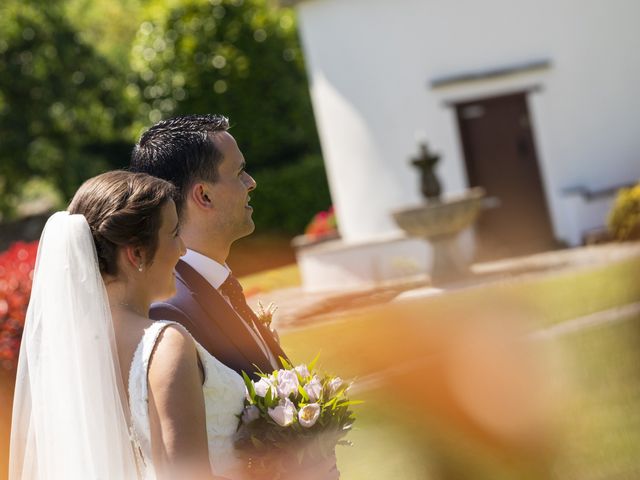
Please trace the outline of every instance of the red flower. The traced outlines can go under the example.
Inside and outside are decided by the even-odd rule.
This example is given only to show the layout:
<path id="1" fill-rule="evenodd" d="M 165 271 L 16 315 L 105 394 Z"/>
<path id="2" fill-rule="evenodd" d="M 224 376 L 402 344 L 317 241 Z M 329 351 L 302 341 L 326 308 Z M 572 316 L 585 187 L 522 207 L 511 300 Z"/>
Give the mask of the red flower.
<path id="1" fill-rule="evenodd" d="M 332 206 L 326 211 L 322 211 L 316 214 L 308 225 L 305 230 L 305 234 L 315 238 L 318 238 L 331 235 L 337 233 L 337 224 L 333 206 Z"/>
<path id="2" fill-rule="evenodd" d="M 30 295 L 38 243 L 37 241 L 32 243 L 18 242 L 12 244 L 8 250 L 0 254 L 0 365 L 7 369 L 12 369 L 16 365 L 25 318 Z"/>

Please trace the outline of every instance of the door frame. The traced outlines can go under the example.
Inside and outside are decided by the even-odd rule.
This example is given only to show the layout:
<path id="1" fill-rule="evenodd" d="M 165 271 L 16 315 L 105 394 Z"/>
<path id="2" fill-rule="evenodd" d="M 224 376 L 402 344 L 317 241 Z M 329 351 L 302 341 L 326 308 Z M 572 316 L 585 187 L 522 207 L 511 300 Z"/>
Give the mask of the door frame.
<path id="1" fill-rule="evenodd" d="M 556 239 L 566 238 L 568 227 L 575 220 L 565 217 L 564 200 L 553 187 L 552 179 L 554 170 L 547 160 L 549 157 L 544 140 L 550 133 L 546 127 L 551 124 L 545 121 L 545 112 L 544 93 L 548 85 L 549 73 L 553 71 L 552 67 L 546 69 L 479 80 L 470 80 L 446 86 L 429 88 L 429 93 L 446 113 L 450 145 L 458 163 L 461 184 L 469 186 L 464 154 L 460 140 L 455 105 L 481 99 L 524 93 L 536 142 L 537 160 L 553 234 Z"/>

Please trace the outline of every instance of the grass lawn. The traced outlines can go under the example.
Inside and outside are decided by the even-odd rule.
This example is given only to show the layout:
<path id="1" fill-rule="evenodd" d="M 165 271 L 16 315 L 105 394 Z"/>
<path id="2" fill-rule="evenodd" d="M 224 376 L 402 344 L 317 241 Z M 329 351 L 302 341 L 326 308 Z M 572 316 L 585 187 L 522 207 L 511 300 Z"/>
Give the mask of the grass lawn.
<path id="1" fill-rule="evenodd" d="M 301 329 L 281 333 L 282 341 L 292 358 L 304 360 L 313 358 L 320 350 L 328 369 L 337 367 L 351 376 L 364 375 L 385 368 L 388 364 L 369 357 L 360 358 L 361 351 L 354 352 L 354 346 L 362 342 L 382 346 L 398 342 L 404 345 L 405 355 L 413 352 L 422 355 L 424 339 L 419 334 L 426 326 L 440 321 L 455 322 L 483 315 L 505 318 L 515 315 L 532 330 L 617 306 L 640 301 L 640 257 L 627 261 L 606 266 L 511 280 L 453 292 L 444 295 L 405 302 L 402 307 L 385 307 L 336 314 L 332 321 L 320 323 Z M 252 285 L 260 285 L 260 275 L 251 278 Z M 381 356 L 384 352 L 377 351 L 377 357 Z M 345 352 L 349 361 L 345 362 Z"/>
<path id="2" fill-rule="evenodd" d="M 302 283 L 299 270 L 296 264 L 291 264 L 285 266 L 259 273 L 246 275 L 240 279 L 246 296 L 250 297 L 256 294 L 267 292 L 274 290 L 298 286 Z"/>
<path id="3" fill-rule="evenodd" d="M 566 414 L 563 418 L 563 439 L 556 468 L 558 478 L 587 480 L 604 479 L 640 479 L 640 375 L 640 316 L 625 318 L 618 323 L 571 335 L 555 341 L 556 347 L 568 352 L 568 365 L 572 382 L 564 387 L 573 389 L 573 394 L 568 396 Z"/>
<path id="4" fill-rule="evenodd" d="M 640 478 L 640 362 L 640 317 L 633 317 L 544 340 L 519 345 L 516 336 L 506 335 L 502 343 L 489 340 L 514 326 L 516 332 L 527 332 L 609 308 L 640 301 L 640 258 L 607 266 L 513 280 L 385 307 L 337 315 L 333 320 L 281 334 L 284 347 L 294 361 L 308 361 L 321 351 L 321 366 L 326 370 L 366 382 L 377 380 L 353 396 L 367 401 L 359 409 L 359 418 L 350 438 L 356 445 L 338 449 L 339 465 L 345 479 L 536 479 L 541 478 L 576 479 Z M 461 377 L 467 398 L 461 396 L 450 375 L 461 358 L 471 378 Z M 491 418 L 483 418 L 481 408 L 501 407 Z M 392 371 L 379 378 L 374 375 L 391 367 Z M 541 401 L 536 403 L 540 391 L 548 392 Z"/>
<path id="5" fill-rule="evenodd" d="M 554 435 L 546 444 L 547 451 L 537 455 L 498 450 L 452 426 L 434 422 L 431 430 L 420 412 L 395 413 L 394 396 L 377 391 L 360 394 L 366 402 L 359 410 L 359 417 L 349 437 L 355 444 L 351 447 L 338 447 L 339 467 L 345 480 L 402 478 L 419 480 L 426 479 L 535 479 L 552 478 L 561 480 L 631 479 L 640 478 L 640 459 L 637 454 L 640 443 L 640 373 L 637 367 L 640 363 L 640 317 L 632 317 L 612 324 L 545 342 L 547 347 L 562 354 L 566 362 L 564 371 L 549 372 L 562 393 L 562 400 L 555 406 L 557 413 L 553 419 Z M 545 467 L 540 469 L 537 460 Z"/>

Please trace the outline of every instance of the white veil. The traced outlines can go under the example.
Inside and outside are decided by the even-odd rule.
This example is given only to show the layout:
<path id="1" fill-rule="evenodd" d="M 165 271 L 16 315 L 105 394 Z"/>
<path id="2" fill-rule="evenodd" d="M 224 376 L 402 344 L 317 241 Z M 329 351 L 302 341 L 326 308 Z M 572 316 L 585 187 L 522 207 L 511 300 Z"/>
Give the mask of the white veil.
<path id="1" fill-rule="evenodd" d="M 76 480 L 102 479 L 127 480 L 137 478 L 136 457 L 129 434 L 127 402 L 119 367 L 112 321 L 105 287 L 99 271 L 95 247 L 88 224 L 82 215 L 70 215 L 66 212 L 58 212 L 48 220 L 41 238 L 19 359 L 14 399 L 9 472 L 9 480 L 45 479 Z"/>

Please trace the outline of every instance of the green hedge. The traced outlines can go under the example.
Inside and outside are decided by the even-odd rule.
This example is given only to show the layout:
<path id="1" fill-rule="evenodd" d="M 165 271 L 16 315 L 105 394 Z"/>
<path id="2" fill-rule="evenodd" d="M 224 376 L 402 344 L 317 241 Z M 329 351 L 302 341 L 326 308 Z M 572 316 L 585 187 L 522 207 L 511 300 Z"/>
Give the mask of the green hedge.
<path id="1" fill-rule="evenodd" d="M 270 0 L 175 0 L 173 6 L 141 25 L 131 51 L 131 69 L 138 75 L 141 124 L 145 125 L 175 115 L 197 113 L 223 113 L 231 119 L 233 135 L 238 141 L 244 154 L 254 169 L 279 168 L 287 164 L 289 159 L 298 159 L 306 155 L 319 154 L 320 150 L 293 9 L 277 8 Z"/>
<path id="2" fill-rule="evenodd" d="M 301 234 L 306 226 L 318 211 L 325 210 L 331 205 L 331 200 L 323 162 L 319 155 L 309 155 L 296 162 L 277 169 L 265 169 L 252 173 L 258 185 L 257 189 L 251 194 L 251 203 L 254 208 L 253 216 L 257 232 L 270 231 L 276 231 L 294 234 Z"/>
<path id="3" fill-rule="evenodd" d="M 35 0 L 1 0 L 0 5 L 0 213 L 8 218 L 13 214 L 21 196 L 24 185 L 31 179 L 45 179 L 68 199 L 85 179 L 103 171 L 125 165 L 132 143 L 121 134 L 133 120 L 134 110 L 125 99 L 125 76 L 91 46 L 82 40 L 79 33 L 66 18 L 62 3 L 53 1 L 45 5 Z"/>
<path id="4" fill-rule="evenodd" d="M 232 131 L 253 170 L 277 184 L 279 175 L 288 176 L 294 171 L 307 172 L 305 167 L 296 168 L 291 161 L 319 154 L 320 149 L 312 112 L 302 54 L 297 34 L 295 12 L 290 8 L 281 8 L 269 0 L 92 0 L 88 7 L 86 0 L 0 0 L 0 218 L 7 220 L 18 214 L 18 206 L 24 201 L 30 181 L 49 183 L 66 202 L 85 179 L 110 169 L 127 167 L 131 148 L 140 133 L 161 118 L 188 113 L 224 113 L 232 120 Z M 317 207 L 325 209 L 329 201 L 320 160 L 315 159 L 322 186 L 315 201 L 300 200 L 304 206 L 293 213 L 268 207 L 268 215 L 259 215 L 261 226 L 277 230 L 281 223 L 278 217 L 287 217 L 281 230 L 298 233 Z M 279 174 L 265 172 L 276 168 Z"/>

